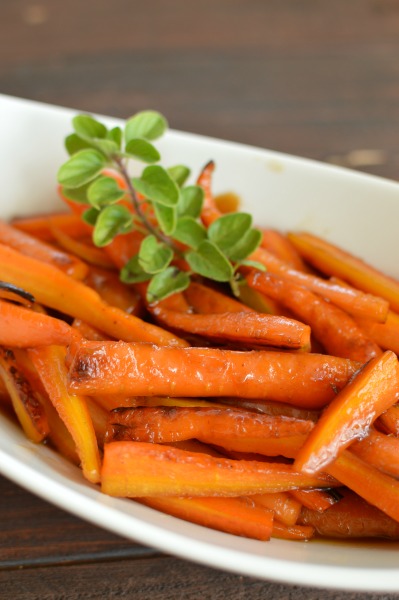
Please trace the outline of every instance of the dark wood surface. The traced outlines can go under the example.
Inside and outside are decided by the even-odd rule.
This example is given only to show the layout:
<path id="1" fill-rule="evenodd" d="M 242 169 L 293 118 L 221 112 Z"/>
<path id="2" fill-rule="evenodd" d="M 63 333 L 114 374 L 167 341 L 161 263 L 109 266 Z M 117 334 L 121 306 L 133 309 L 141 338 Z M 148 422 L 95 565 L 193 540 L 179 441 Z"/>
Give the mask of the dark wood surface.
<path id="1" fill-rule="evenodd" d="M 166 114 L 172 127 L 341 164 L 398 180 L 399 174 L 399 3 L 395 0 L 202 0 L 145 0 L 1 0 L 0 37 L 0 92 L 83 110 L 126 117 L 142 108 L 156 108 Z M 285 586 L 230 574 L 185 562 L 114 536 L 49 505 L 0 477 L 0 598 L 57 600 L 81 598 L 190 599 L 308 599 L 364 599 L 365 595 Z"/>

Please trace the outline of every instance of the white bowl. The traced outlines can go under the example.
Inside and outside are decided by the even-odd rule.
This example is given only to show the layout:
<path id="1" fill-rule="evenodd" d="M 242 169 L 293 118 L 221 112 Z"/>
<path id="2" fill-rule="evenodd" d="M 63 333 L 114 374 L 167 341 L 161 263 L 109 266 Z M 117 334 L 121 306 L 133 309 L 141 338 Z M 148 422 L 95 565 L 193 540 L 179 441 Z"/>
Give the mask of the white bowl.
<path id="1" fill-rule="evenodd" d="M 275 540 L 265 543 L 232 536 L 187 523 L 127 500 L 107 497 L 82 478 L 80 471 L 47 447 L 30 443 L 16 426 L 0 415 L 0 470 L 4 475 L 34 493 L 64 509 L 122 536 L 189 560 L 245 575 L 287 583 L 350 590 L 385 592 L 399 592 L 399 544 L 386 542 L 348 542 L 312 541 L 307 543 Z M 309 230 L 343 246 L 393 276 L 399 277 L 399 262 L 397 258 L 397 229 L 399 221 L 399 185 L 393 182 L 273 152 L 184 133 L 171 131 L 159 144 L 164 164 L 168 166 L 181 163 L 189 165 L 196 174 L 209 159 L 216 160 L 215 192 L 234 191 L 242 198 L 242 208 L 253 213 L 256 224 L 288 230 Z M 4 218 L 52 210 L 60 205 L 56 192 L 56 171 L 66 157 L 62 140 L 69 131 L 73 111 L 0 95 L 0 179 L 1 185 L 0 216 Z M 110 123 L 119 123 L 114 119 L 106 119 Z"/>

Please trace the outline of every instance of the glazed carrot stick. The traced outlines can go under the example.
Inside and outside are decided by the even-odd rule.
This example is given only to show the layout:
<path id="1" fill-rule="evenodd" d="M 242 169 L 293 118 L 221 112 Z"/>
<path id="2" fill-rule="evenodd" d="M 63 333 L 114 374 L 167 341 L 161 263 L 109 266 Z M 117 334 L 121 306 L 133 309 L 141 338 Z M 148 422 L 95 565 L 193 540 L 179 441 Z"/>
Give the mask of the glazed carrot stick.
<path id="1" fill-rule="evenodd" d="M 189 287 L 184 291 L 184 295 L 187 299 L 189 303 L 197 313 L 211 314 L 222 313 L 245 312 L 244 311 L 250 312 L 254 309 L 252 309 L 241 302 L 207 285 L 192 281 Z"/>
<path id="2" fill-rule="evenodd" d="M 80 318 L 115 338 L 156 342 L 162 344 L 173 344 L 186 345 L 182 340 L 154 325 L 145 322 L 140 319 L 104 302 L 96 292 L 84 284 L 68 276 L 53 266 L 24 255 L 11 248 L 0 244 L 0 278 L 13 284 L 24 288 L 32 294 L 38 302 L 72 316 Z"/>
<path id="3" fill-rule="evenodd" d="M 377 427 L 388 434 L 392 434 L 397 437 L 399 437 L 399 404 L 395 404 L 390 407 L 383 413 L 377 419 L 376 423 Z"/>
<path id="4" fill-rule="evenodd" d="M 81 237 L 87 234 L 87 226 L 79 216 L 69 212 L 67 213 L 54 213 L 46 215 L 33 216 L 29 217 L 18 217 L 12 221 L 12 226 L 43 241 L 54 241 L 54 236 L 52 230 L 54 227 L 62 231 L 71 236 Z"/>
<path id="5" fill-rule="evenodd" d="M 336 357 L 306 353 L 287 353 L 272 351 L 232 351 L 213 348 L 181 348 L 169 346 L 162 347 L 150 344 L 114 342 L 82 342 L 72 348 L 68 361 L 70 365 L 69 380 L 70 390 L 78 393 L 93 394 L 115 393 L 125 395 L 141 396 L 212 397 L 222 396 L 274 400 L 309 408 L 318 408 L 331 401 L 339 389 L 345 386 L 349 379 L 359 367 L 359 363 Z"/>
<path id="6" fill-rule="evenodd" d="M 99 248 L 87 242 L 70 235 L 56 227 L 52 226 L 51 230 L 54 238 L 61 248 L 79 258 L 90 265 L 94 265 L 106 268 L 112 268 L 115 266 L 113 262 L 102 248 Z"/>
<path id="7" fill-rule="evenodd" d="M 143 303 L 139 294 L 132 286 L 128 286 L 122 283 L 117 273 L 112 271 L 92 266 L 88 275 L 85 281 L 86 284 L 95 289 L 102 299 L 109 304 L 118 308 L 129 314 L 133 314 L 140 317 L 144 311 Z"/>
<path id="8" fill-rule="evenodd" d="M 296 523 L 301 511 L 301 503 L 293 497 L 292 498 L 291 492 L 277 492 L 279 493 L 261 494 L 250 495 L 251 500 L 257 505 L 268 509 L 272 511 L 279 522 L 290 526 Z"/>
<path id="9" fill-rule="evenodd" d="M 98 482 L 100 478 L 100 457 L 95 432 L 85 398 L 69 393 L 66 388 L 65 348 L 58 346 L 48 346 L 29 350 L 29 355 L 41 379 L 50 399 L 74 440 L 81 463 L 84 476 L 90 481 L 94 483 Z"/>
<path id="10" fill-rule="evenodd" d="M 101 475 L 101 486 L 104 493 L 114 496 L 131 497 L 180 496 L 241 496 L 250 494 L 283 491 L 300 488 L 317 487 L 328 487 L 332 485 L 333 479 L 325 475 L 311 476 L 297 472 L 289 465 L 274 463 L 235 460 L 213 457 L 206 454 L 178 449 L 174 447 L 141 442 L 113 442 L 104 445 L 104 457 Z"/>
<path id="11" fill-rule="evenodd" d="M 342 490 L 343 498 L 333 506 L 327 510 L 321 513 L 304 507 L 299 518 L 299 523 L 312 526 L 316 530 L 316 535 L 329 538 L 375 538 L 379 537 L 384 538 L 399 539 L 399 523 L 385 514 L 381 511 L 353 493 L 347 490 Z"/>
<path id="12" fill-rule="evenodd" d="M 301 435 L 306 436 L 313 428 L 315 424 L 311 421 L 305 421 L 284 417 L 261 415 L 236 409 L 222 408 L 178 407 L 159 407 L 155 408 L 120 408 L 112 412 L 109 417 L 109 424 L 106 437 L 107 441 L 118 440 L 127 440 L 157 443 L 168 443 L 195 438 L 207 444 L 217 445 L 233 451 L 251 452 L 268 455 L 268 438 L 282 438 Z"/>
<path id="13" fill-rule="evenodd" d="M 310 327 L 296 320 L 281 316 L 245 311 L 241 312 L 210 314 L 193 314 L 167 310 L 162 303 L 148 307 L 158 324 L 174 331 L 179 331 L 183 334 L 190 334 L 221 342 L 231 342 L 290 349 L 308 349 L 310 345 Z"/>
<path id="14" fill-rule="evenodd" d="M 352 284 L 359 289 L 388 300 L 394 311 L 399 311 L 399 282 L 375 269 L 362 260 L 315 235 L 307 233 L 291 233 L 287 236 L 304 258 L 321 271 L 327 275 L 339 277 Z"/>
<path id="15" fill-rule="evenodd" d="M 399 314 L 389 310 L 385 323 L 379 323 L 365 319 L 357 319 L 358 324 L 368 337 L 385 350 L 391 350 L 398 354 L 399 354 Z"/>
<path id="16" fill-rule="evenodd" d="M 332 494 L 331 492 L 322 490 L 294 490 L 288 493 L 301 504 L 301 505 L 318 512 L 324 512 L 340 500 L 337 493 Z"/>
<path id="17" fill-rule="evenodd" d="M 299 524 L 289 525 L 289 526 L 281 522 L 276 518 L 273 523 L 272 537 L 274 538 L 290 540 L 306 541 L 310 539 L 314 536 L 315 529 L 310 525 L 297 525 Z"/>
<path id="18" fill-rule="evenodd" d="M 259 291 L 264 292 L 270 297 L 280 302 L 285 306 L 299 319 L 310 326 L 313 334 L 324 347 L 328 354 L 352 359 L 363 363 L 374 357 L 383 354 L 378 345 L 369 338 L 357 324 L 353 318 L 340 308 L 325 300 L 308 289 L 265 272 L 260 278 L 254 270 L 247 278 L 248 284 Z"/>
<path id="19" fill-rule="evenodd" d="M 309 271 L 296 248 L 284 234 L 274 229 L 261 229 L 262 237 L 261 247 L 267 250 L 288 264 L 295 269 L 301 271 Z"/>
<path id="20" fill-rule="evenodd" d="M 78 333 L 65 322 L 59 319 L 39 313 L 24 307 L 5 301 L 0 300 L 0 318 L 1 322 L 0 333 L 0 345 L 7 346 L 11 346 L 23 348 L 54 344 L 69 344 L 74 337 L 80 337 Z"/>
<path id="21" fill-rule="evenodd" d="M 399 438 L 392 436 L 386 435 L 375 430 L 371 429 L 367 437 L 351 444 L 350 451 L 363 460 L 390 475 L 399 479 Z"/>
<path id="22" fill-rule="evenodd" d="M 334 477 L 341 483 L 356 493 L 362 498 L 388 515 L 396 521 L 399 521 L 399 481 L 368 464 L 348 450 L 344 450 L 331 464 L 327 466 L 326 471 Z"/>
<path id="23" fill-rule="evenodd" d="M 25 375 L 19 368 L 12 351 L 0 347 L 0 376 L 10 397 L 14 411 L 25 434 L 30 440 L 36 443 L 43 441 L 49 435 L 49 426 L 47 417 L 42 403 L 40 398 Z"/>
<path id="24" fill-rule="evenodd" d="M 84 278 L 88 271 L 88 265 L 75 256 L 67 253 L 48 244 L 0 220 L 0 243 L 10 247 L 22 253 L 51 265 L 61 270 L 70 276 L 80 280 Z"/>
<path id="25" fill-rule="evenodd" d="M 242 498 L 195 497 L 183 498 L 169 496 L 167 497 L 146 497 L 137 499 L 140 503 L 168 514 L 194 523 L 231 534 L 264 541 L 270 540 L 273 524 L 273 512 L 256 505 L 249 500 Z"/>
<path id="26" fill-rule="evenodd" d="M 215 167 L 214 161 L 210 161 L 204 166 L 197 180 L 197 184 L 204 190 L 204 200 L 201 215 L 201 220 L 203 221 L 204 225 L 208 227 L 211 223 L 222 215 L 221 211 L 217 207 L 214 201 L 212 190 L 212 178 Z"/>
<path id="27" fill-rule="evenodd" d="M 337 455 L 353 441 L 367 435 L 370 427 L 373 422 L 382 412 L 395 403 L 399 396 L 399 364 L 396 355 L 390 351 L 386 351 L 381 357 L 373 359 L 368 363 L 361 370 L 334 399 L 325 410 L 305 443 L 298 453 L 295 463 L 297 469 L 304 472 L 313 473 L 325 468 Z"/>

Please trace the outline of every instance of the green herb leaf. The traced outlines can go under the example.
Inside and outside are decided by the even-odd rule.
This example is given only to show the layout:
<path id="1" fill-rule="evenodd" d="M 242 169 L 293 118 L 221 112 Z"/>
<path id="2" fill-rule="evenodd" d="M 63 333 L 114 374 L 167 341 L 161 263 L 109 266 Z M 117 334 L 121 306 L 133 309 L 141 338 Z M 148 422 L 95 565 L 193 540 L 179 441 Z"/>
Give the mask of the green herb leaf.
<path id="1" fill-rule="evenodd" d="M 205 227 L 203 226 L 191 216 L 182 216 L 177 221 L 176 227 L 173 233 L 173 238 L 178 241 L 194 249 L 197 249 L 201 242 L 207 238 L 207 233 Z"/>
<path id="2" fill-rule="evenodd" d="M 90 208 L 83 212 L 82 217 L 83 221 L 87 223 L 89 225 L 94 227 L 97 221 L 100 211 L 94 208 Z"/>
<path id="3" fill-rule="evenodd" d="M 161 157 L 159 153 L 155 147 L 150 143 L 146 140 L 142 138 L 132 138 L 126 145 L 125 150 L 127 156 L 140 160 L 147 163 L 153 163 L 159 161 Z"/>
<path id="4" fill-rule="evenodd" d="M 160 273 L 155 275 L 151 280 L 147 290 L 147 298 L 150 303 L 159 301 L 175 293 L 184 291 L 190 285 L 190 278 L 188 274 L 179 270 L 175 267 L 171 266 Z"/>
<path id="5" fill-rule="evenodd" d="M 241 261 L 240 260 L 240 265 L 244 265 L 250 267 L 252 267 L 264 272 L 268 270 L 267 269 L 265 265 L 257 261 L 255 261 L 246 259 Z"/>
<path id="6" fill-rule="evenodd" d="M 78 151 L 94 147 L 90 143 L 84 140 L 74 133 L 73 133 L 65 138 L 65 147 L 67 151 L 70 156 L 77 153 Z"/>
<path id="7" fill-rule="evenodd" d="M 179 187 L 182 187 L 190 175 L 190 169 L 183 165 L 175 165 L 177 166 L 169 167 L 167 170 L 169 174 Z"/>
<path id="8" fill-rule="evenodd" d="M 167 236 L 171 236 L 174 232 L 176 227 L 177 219 L 177 213 L 175 207 L 166 206 L 158 203 L 154 203 L 153 205 L 157 221 L 160 228 Z"/>
<path id="9" fill-rule="evenodd" d="M 237 243 L 247 232 L 250 228 L 252 223 L 252 216 L 246 213 L 230 213 L 220 217 L 212 223 L 208 229 L 208 237 L 213 242 L 223 251 L 227 254 L 227 251 Z"/>
<path id="10" fill-rule="evenodd" d="M 140 265 L 144 271 L 151 274 L 155 274 L 164 271 L 168 266 L 173 258 L 173 252 L 170 247 L 158 242 L 154 235 L 149 235 L 141 243 L 138 259 Z"/>
<path id="11" fill-rule="evenodd" d="M 119 150 L 120 150 L 122 145 L 123 133 L 121 128 L 119 127 L 115 127 L 108 131 L 107 130 L 106 139 L 111 141 L 115 143 L 118 149 Z"/>
<path id="12" fill-rule="evenodd" d="M 195 272 L 205 277 L 221 282 L 227 282 L 231 280 L 233 276 L 233 268 L 231 264 L 217 246 L 213 243 L 205 239 L 198 247 L 196 251 L 192 250 L 185 253 L 185 257 L 191 269 Z"/>
<path id="13" fill-rule="evenodd" d="M 112 140 L 106 139 L 98 139 L 93 142 L 93 146 L 98 150 L 104 154 L 108 159 L 115 155 L 119 153 L 119 149 L 117 143 Z"/>
<path id="14" fill-rule="evenodd" d="M 200 215 L 203 203 L 204 197 L 204 191 L 200 186 L 194 185 L 192 186 L 187 186 L 181 190 L 181 195 L 178 206 L 178 214 L 190 216 L 197 219 Z"/>
<path id="15" fill-rule="evenodd" d="M 162 136 L 166 130 L 168 125 L 166 120 L 158 111 L 142 111 L 130 118 L 127 122 L 125 128 L 125 141 L 127 145 L 133 138 L 143 138 L 152 141 Z"/>
<path id="16" fill-rule="evenodd" d="M 125 283 L 140 283 L 151 279 L 152 275 L 144 271 L 144 270 L 140 264 L 138 255 L 135 255 L 129 260 L 121 270 L 120 275 L 120 279 Z"/>
<path id="17" fill-rule="evenodd" d="M 90 182 L 78 188 L 69 188 L 65 186 L 61 186 L 61 191 L 62 195 L 71 200 L 78 203 L 84 204 L 88 203 L 87 193 L 88 189 L 92 182 Z"/>
<path id="18" fill-rule="evenodd" d="M 164 168 L 158 165 L 152 165 L 144 169 L 141 178 L 134 178 L 132 181 L 134 187 L 137 191 L 150 200 L 156 203 L 164 204 L 166 206 L 175 206 L 179 203 L 180 193 L 179 188 Z"/>
<path id="19" fill-rule="evenodd" d="M 72 120 L 73 126 L 75 131 L 78 136 L 84 140 L 89 141 L 100 138 L 100 139 L 105 137 L 107 133 L 107 128 L 101 123 L 89 115 L 76 115 Z"/>
<path id="20" fill-rule="evenodd" d="M 122 233 L 126 233 L 131 230 L 132 222 L 133 221 L 132 216 L 128 209 L 124 206 L 119 204 L 114 204 L 108 206 L 102 210 L 98 216 L 93 233 L 93 240 L 95 245 L 101 247 L 109 244 L 115 236 Z"/>
<path id="21" fill-rule="evenodd" d="M 87 192 L 87 199 L 92 206 L 98 209 L 114 203 L 123 198 L 126 192 L 119 187 L 117 182 L 114 178 L 107 176 L 101 176 L 89 185 Z"/>
<path id="22" fill-rule="evenodd" d="M 58 172 L 58 182 L 68 188 L 78 188 L 93 180 L 101 171 L 104 167 L 106 163 L 104 156 L 97 151 L 90 149 L 82 150 L 73 155 L 68 161 L 61 166 Z"/>
<path id="23" fill-rule="evenodd" d="M 232 246 L 224 252 L 229 258 L 229 259 L 235 262 L 242 261 L 255 251 L 260 244 L 262 239 L 262 235 L 260 231 L 256 229 L 251 228 Z"/>

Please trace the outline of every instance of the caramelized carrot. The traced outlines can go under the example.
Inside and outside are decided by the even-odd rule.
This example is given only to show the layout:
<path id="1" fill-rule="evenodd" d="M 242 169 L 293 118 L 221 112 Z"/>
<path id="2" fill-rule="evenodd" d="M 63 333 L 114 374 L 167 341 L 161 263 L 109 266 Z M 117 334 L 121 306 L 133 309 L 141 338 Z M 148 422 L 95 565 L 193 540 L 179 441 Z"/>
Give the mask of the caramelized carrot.
<path id="1" fill-rule="evenodd" d="M 116 394 L 139 396 L 214 397 L 221 396 L 274 400 L 309 408 L 318 408 L 331 401 L 339 389 L 345 386 L 358 367 L 359 363 L 336 357 L 306 353 L 287 353 L 271 351 L 233 351 L 209 348 L 181 348 L 169 346 L 162 347 L 149 344 L 114 342 L 95 342 L 83 341 L 71 349 L 69 383 L 71 391 L 88 394 Z"/>
<path id="2" fill-rule="evenodd" d="M 85 280 L 86 284 L 95 289 L 102 299 L 109 304 L 120 309 L 129 314 L 133 314 L 140 317 L 144 311 L 143 303 L 140 296 L 135 289 L 122 283 L 117 273 L 112 271 L 96 267 L 91 267 L 90 272 Z"/>
<path id="3" fill-rule="evenodd" d="M 274 538 L 290 540 L 305 541 L 311 539 L 314 535 L 314 528 L 310 525 L 300 525 L 296 524 L 292 525 L 287 525 L 275 519 L 273 523 L 272 537 Z"/>
<path id="4" fill-rule="evenodd" d="M 54 227 L 72 236 L 83 236 L 87 234 L 87 226 L 79 216 L 69 212 L 67 213 L 53 213 L 45 215 L 26 217 L 18 217 L 12 221 L 12 226 L 41 240 L 49 242 L 54 240 L 54 236 L 52 230 Z"/>
<path id="5" fill-rule="evenodd" d="M 379 323 L 365 319 L 357 319 L 358 324 L 368 337 L 385 350 L 391 350 L 398 354 L 399 354 L 399 314 L 389 310 L 385 323 Z"/>
<path id="6" fill-rule="evenodd" d="M 336 456 L 354 440 L 366 436 L 374 420 L 398 399 L 399 393 L 399 364 L 396 355 L 387 350 L 381 357 L 372 360 L 364 366 L 361 370 L 334 399 L 325 410 L 305 443 L 298 453 L 295 463 L 296 468 L 304 472 L 313 473 L 325 468 Z"/>
<path id="7" fill-rule="evenodd" d="M 1 321 L 0 336 L 0 345 L 7 346 L 11 346 L 23 348 L 54 344 L 69 344 L 74 337 L 81 337 L 66 322 L 12 303 L 0 300 L 0 317 Z"/>
<path id="8" fill-rule="evenodd" d="M 138 498 L 139 502 L 170 515 L 204 526 L 236 535 L 263 541 L 270 540 L 273 524 L 273 512 L 253 503 L 250 499 L 238 498 L 199 497 L 183 498 L 169 496 L 167 497 L 150 497 Z"/>
<path id="9" fill-rule="evenodd" d="M 334 494 L 328 491 L 320 490 L 294 490 L 289 493 L 290 495 L 304 506 L 312 510 L 319 512 L 323 512 L 335 504 L 339 499 L 338 494 L 334 492 Z"/>
<path id="10" fill-rule="evenodd" d="M 84 284 L 68 276 L 53 266 L 24 255 L 11 248 L 0 244 L 0 278 L 24 288 L 32 294 L 38 302 L 72 316 L 80 318 L 115 338 L 156 342 L 162 344 L 172 344 L 187 345 L 182 340 L 154 325 L 145 322 L 140 319 L 104 302 L 96 292 Z"/>
<path id="11" fill-rule="evenodd" d="M 290 465 L 263 462 L 235 460 L 213 457 L 205 454 L 178 449 L 174 447 L 140 442 L 113 442 L 104 445 L 104 457 L 101 478 L 102 491 L 108 495 L 126 497 L 185 496 L 241 496 L 250 494 L 283 491 L 300 488 L 317 487 L 330 487 L 334 480 L 325 475 L 311 476 L 296 472 Z"/>
<path id="12" fill-rule="evenodd" d="M 310 326 L 313 334 L 324 347 L 329 354 L 352 359 L 363 363 L 374 357 L 383 354 L 378 345 L 371 340 L 345 311 L 325 300 L 308 289 L 265 272 L 261 277 L 254 271 L 247 278 L 248 285 L 264 293 L 286 306 L 299 319 Z"/>
<path id="13" fill-rule="evenodd" d="M 350 451 L 363 460 L 390 475 L 399 479 L 399 438 L 392 436 L 386 435 L 375 430 L 371 429 L 367 437 L 353 443 L 350 447 Z"/>
<path id="14" fill-rule="evenodd" d="M 87 264 L 99 266 L 105 268 L 113 268 L 114 264 L 103 249 L 95 246 L 94 245 L 70 235 L 58 228 L 52 226 L 51 230 L 55 240 L 63 249 L 81 259 Z"/>
<path id="15" fill-rule="evenodd" d="M 288 264 L 295 269 L 301 271 L 308 271 L 299 253 L 287 237 L 275 229 L 261 229 L 262 237 L 261 247 L 267 250 Z"/>
<path id="16" fill-rule="evenodd" d="M 189 303 L 197 313 L 211 314 L 222 313 L 244 312 L 245 311 L 249 312 L 253 310 L 241 302 L 207 285 L 192 281 L 189 287 L 185 290 L 184 295 L 187 299 Z"/>
<path id="17" fill-rule="evenodd" d="M 77 279 L 83 279 L 86 275 L 88 271 L 88 265 L 78 258 L 54 247 L 0 220 L 0 243 L 10 247 L 24 254 L 49 264 L 64 272 L 68 275 Z"/>
<path id="18" fill-rule="evenodd" d="M 339 277 L 352 284 L 357 288 L 364 291 L 386 299 L 394 311 L 399 311 L 399 282 L 392 278 L 385 275 L 362 260 L 354 256 L 350 253 L 312 234 L 306 233 L 291 233 L 287 236 L 304 258 L 321 271 L 327 275 Z"/>
<path id="19" fill-rule="evenodd" d="M 296 523 L 301 511 L 301 503 L 291 496 L 291 492 L 278 492 L 276 493 L 251 495 L 250 498 L 256 505 L 261 506 L 270 510 L 274 513 L 276 519 L 283 524 L 290 526 Z"/>
<path id="20" fill-rule="evenodd" d="M 396 437 L 399 437 L 399 404 L 395 404 L 390 407 L 383 413 L 377 419 L 376 423 L 377 427 L 388 434 L 392 434 Z"/>

